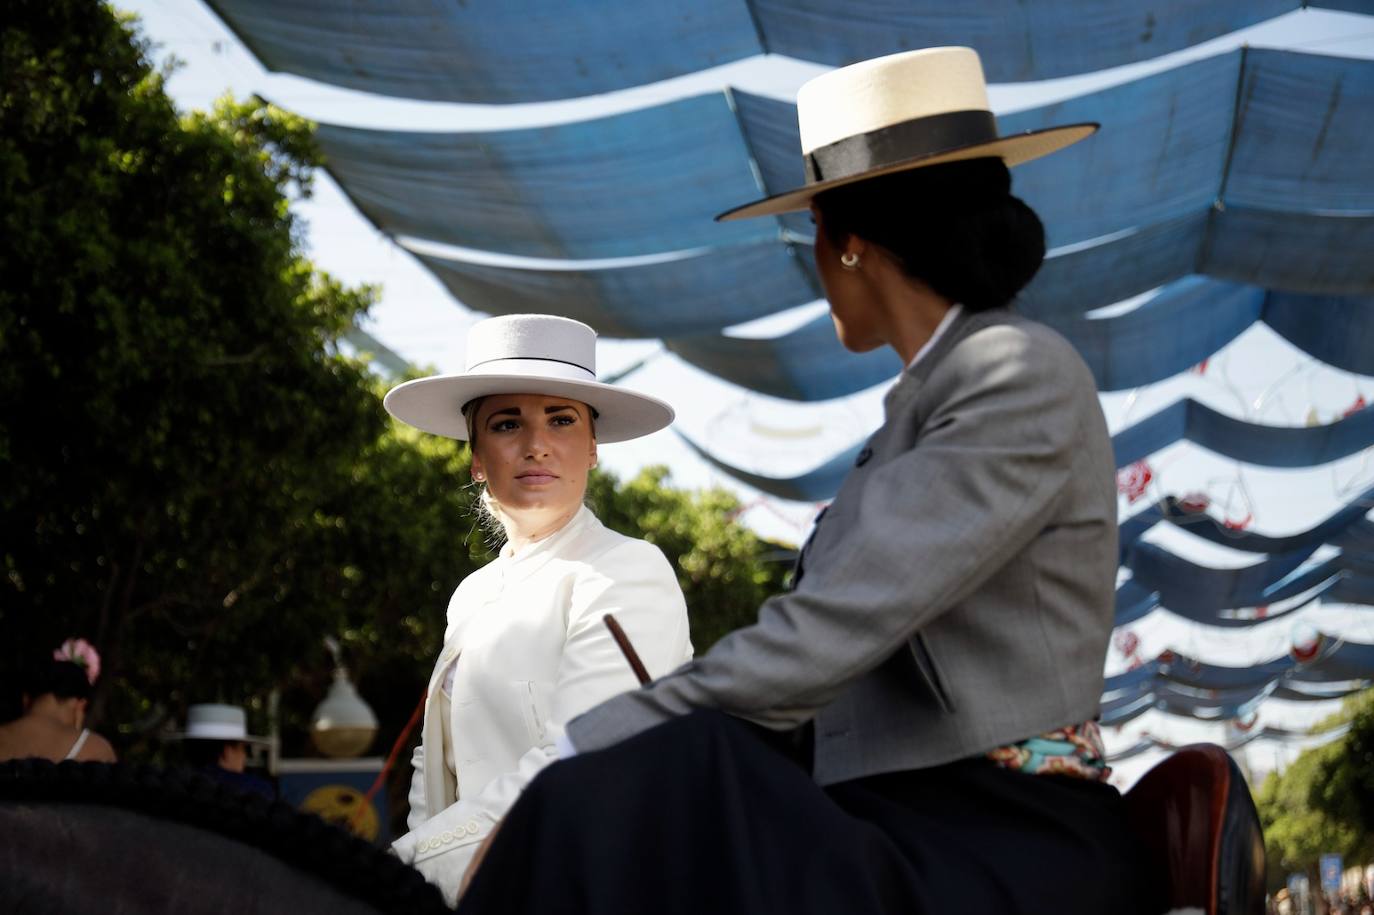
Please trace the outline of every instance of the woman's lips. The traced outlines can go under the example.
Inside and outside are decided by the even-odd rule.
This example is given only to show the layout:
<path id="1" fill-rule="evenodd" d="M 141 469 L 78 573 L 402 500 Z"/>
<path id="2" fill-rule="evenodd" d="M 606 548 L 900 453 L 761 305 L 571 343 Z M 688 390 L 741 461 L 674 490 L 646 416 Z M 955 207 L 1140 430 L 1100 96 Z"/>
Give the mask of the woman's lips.
<path id="1" fill-rule="evenodd" d="M 517 475 L 516 479 L 522 483 L 528 485 L 536 485 L 550 483 L 558 479 L 557 475 L 547 471 L 526 471 Z"/>

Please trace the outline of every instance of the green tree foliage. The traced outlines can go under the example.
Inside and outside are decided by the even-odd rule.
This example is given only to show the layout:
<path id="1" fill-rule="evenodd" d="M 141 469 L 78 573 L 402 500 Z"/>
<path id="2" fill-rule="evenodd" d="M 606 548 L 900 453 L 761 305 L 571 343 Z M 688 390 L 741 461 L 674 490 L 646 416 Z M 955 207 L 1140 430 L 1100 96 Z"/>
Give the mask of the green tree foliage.
<path id="1" fill-rule="evenodd" d="M 385 384 L 337 345 L 374 299 L 371 289 L 348 289 L 310 266 L 289 201 L 307 193 L 319 157 L 308 123 L 265 103 L 222 100 L 210 113 L 177 114 L 131 25 L 98 0 L 14 0 L 0 26 L 0 264 L 0 469 L 0 670 L 76 634 L 95 640 L 105 654 L 95 719 L 129 756 L 157 752 L 149 733 L 179 716 L 186 703 L 220 698 L 262 709 L 271 690 L 281 690 L 287 752 L 304 752 L 304 721 L 327 688 L 330 664 L 321 636 L 339 635 L 355 679 L 383 722 L 380 749 L 397 734 L 422 692 L 441 639 L 448 594 L 492 552 L 474 517 L 466 448 L 389 422 L 379 404 Z M 781 585 L 784 563 L 763 561 L 773 549 L 730 521 L 739 506 L 725 493 L 689 494 L 670 490 L 658 469 L 622 485 L 596 474 L 590 496 L 609 526 L 656 542 L 679 566 L 699 650 L 754 616 L 758 602 Z"/>
<path id="2" fill-rule="evenodd" d="M 1304 752 L 1283 773 L 1270 773 L 1257 795 L 1257 805 L 1265 833 L 1271 888 L 1282 886 L 1287 873 L 1313 873 L 1320 854 L 1338 853 L 1353 861 L 1374 859 L 1374 823 L 1369 819 L 1374 799 L 1374 689 L 1348 699 L 1342 712 L 1318 726 L 1318 731 L 1348 723 L 1350 731 L 1328 744 Z"/>
<path id="3" fill-rule="evenodd" d="M 1363 838 L 1362 846 L 1352 847 L 1351 854 L 1360 853 L 1367 859 L 1374 859 L 1374 690 L 1364 693 L 1346 703 L 1346 708 L 1339 718 L 1349 722 L 1349 730 L 1340 742 L 1341 752 L 1324 757 L 1311 794 L 1311 801 L 1314 807 L 1328 818 L 1346 825 Z"/>

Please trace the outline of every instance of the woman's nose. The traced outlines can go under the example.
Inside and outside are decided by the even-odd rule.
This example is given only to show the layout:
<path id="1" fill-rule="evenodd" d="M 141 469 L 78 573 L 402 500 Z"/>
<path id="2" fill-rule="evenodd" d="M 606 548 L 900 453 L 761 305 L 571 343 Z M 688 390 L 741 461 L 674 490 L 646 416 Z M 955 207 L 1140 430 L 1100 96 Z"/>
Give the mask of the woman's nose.
<path id="1" fill-rule="evenodd" d="M 548 439 L 544 429 L 537 427 L 529 429 L 525 443 L 525 448 L 527 455 L 535 457 L 542 456 L 548 452 Z"/>

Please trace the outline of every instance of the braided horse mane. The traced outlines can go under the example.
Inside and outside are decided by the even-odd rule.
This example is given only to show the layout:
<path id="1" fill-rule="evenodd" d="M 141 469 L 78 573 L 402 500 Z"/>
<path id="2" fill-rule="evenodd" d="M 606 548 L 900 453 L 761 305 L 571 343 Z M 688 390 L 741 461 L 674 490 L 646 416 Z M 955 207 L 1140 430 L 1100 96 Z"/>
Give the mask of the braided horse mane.
<path id="1" fill-rule="evenodd" d="M 367 915 L 449 912 L 437 890 L 399 860 L 315 816 L 224 786 L 198 773 L 140 765 L 23 760 L 0 764 L 0 911 L 17 913 L 150 912 L 308 915 L 314 912 Z"/>

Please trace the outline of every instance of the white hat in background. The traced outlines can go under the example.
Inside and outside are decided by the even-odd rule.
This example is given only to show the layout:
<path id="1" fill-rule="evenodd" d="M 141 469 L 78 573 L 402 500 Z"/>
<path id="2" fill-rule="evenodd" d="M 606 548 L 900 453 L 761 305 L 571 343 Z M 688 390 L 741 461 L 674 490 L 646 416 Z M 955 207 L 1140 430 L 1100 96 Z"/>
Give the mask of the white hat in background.
<path id="1" fill-rule="evenodd" d="M 198 704 L 187 707 L 187 730 L 180 737 L 186 740 L 201 739 L 208 740 L 239 741 L 264 744 L 269 742 L 267 738 L 252 736 L 247 733 L 245 712 L 241 707 L 223 704 Z"/>

